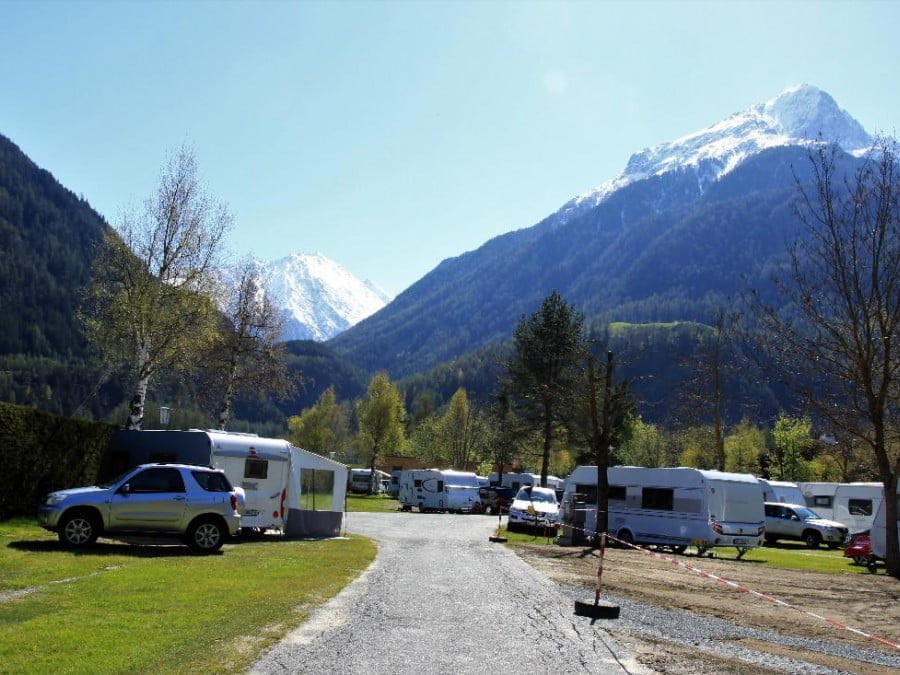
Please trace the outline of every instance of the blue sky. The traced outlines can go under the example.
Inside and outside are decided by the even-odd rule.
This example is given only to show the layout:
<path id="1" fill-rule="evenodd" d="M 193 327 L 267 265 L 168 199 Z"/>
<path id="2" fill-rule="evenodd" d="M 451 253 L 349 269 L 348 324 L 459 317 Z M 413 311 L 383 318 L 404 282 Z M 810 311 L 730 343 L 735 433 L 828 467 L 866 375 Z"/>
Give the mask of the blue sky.
<path id="1" fill-rule="evenodd" d="M 181 2 L 12 2 L 0 2 L 0 132 L 114 223 L 121 209 L 148 196 L 167 154 L 184 142 L 193 146 L 211 192 L 227 202 L 237 217 L 230 244 L 234 252 L 275 259 L 294 251 L 323 253 L 395 295 L 447 258 L 475 248 L 493 236 L 534 224 L 575 195 L 619 173 L 631 153 L 700 128 L 805 81 L 825 89 L 870 131 L 897 129 L 900 3 L 892 2 L 600 2 L 578 3 L 502 2 Z"/>

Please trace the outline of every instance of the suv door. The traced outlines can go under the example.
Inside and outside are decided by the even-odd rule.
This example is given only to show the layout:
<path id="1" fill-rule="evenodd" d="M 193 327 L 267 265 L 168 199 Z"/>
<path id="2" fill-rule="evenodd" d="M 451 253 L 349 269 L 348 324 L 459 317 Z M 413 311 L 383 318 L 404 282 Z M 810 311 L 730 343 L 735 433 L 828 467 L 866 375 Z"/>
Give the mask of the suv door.
<path id="1" fill-rule="evenodd" d="M 179 470 L 175 468 L 155 467 L 145 469 L 131 476 L 113 495 L 110 506 L 110 530 L 150 531 L 179 531 L 183 520 L 187 501 L 184 481 Z"/>
<path id="2" fill-rule="evenodd" d="M 783 520 L 783 527 L 788 536 L 794 539 L 801 540 L 804 528 L 804 524 L 799 515 L 792 509 L 788 507 L 780 507 L 781 513 Z"/>

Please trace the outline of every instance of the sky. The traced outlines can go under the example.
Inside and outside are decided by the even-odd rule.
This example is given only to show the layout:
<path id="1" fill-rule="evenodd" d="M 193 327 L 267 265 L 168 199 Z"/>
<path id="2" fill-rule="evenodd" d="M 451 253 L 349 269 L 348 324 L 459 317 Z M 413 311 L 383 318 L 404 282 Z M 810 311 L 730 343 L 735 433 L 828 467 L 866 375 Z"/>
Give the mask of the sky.
<path id="1" fill-rule="evenodd" d="M 444 260 L 476 248 L 494 236 L 537 223 L 573 196 L 619 174 L 632 153 L 699 129 L 803 82 L 825 89 L 870 132 L 897 131 L 900 2 L 414 2 L 159 2 L 24 2 L 5 0 L 0 5 L 0 132 L 114 224 L 122 211 L 152 194 L 165 159 L 183 144 L 193 148 L 209 192 L 228 204 L 236 219 L 228 244 L 235 257 L 251 254 L 272 261 L 293 252 L 321 253 L 395 296 Z"/>

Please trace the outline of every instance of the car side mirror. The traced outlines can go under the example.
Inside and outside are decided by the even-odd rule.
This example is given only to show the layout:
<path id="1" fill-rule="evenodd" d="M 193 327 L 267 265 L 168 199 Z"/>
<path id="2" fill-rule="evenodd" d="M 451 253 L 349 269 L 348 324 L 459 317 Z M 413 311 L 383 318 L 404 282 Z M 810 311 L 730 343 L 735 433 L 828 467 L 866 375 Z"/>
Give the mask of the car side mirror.
<path id="1" fill-rule="evenodd" d="M 128 483 L 124 483 L 117 491 L 121 494 L 129 494 L 130 492 L 130 484 Z"/>

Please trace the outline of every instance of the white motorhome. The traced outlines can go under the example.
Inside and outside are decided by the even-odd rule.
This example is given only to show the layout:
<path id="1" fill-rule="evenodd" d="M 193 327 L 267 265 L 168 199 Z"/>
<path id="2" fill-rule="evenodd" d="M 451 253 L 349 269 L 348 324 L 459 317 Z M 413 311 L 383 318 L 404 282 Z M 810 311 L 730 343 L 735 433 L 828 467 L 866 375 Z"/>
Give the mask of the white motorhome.
<path id="1" fill-rule="evenodd" d="M 422 512 L 433 510 L 446 510 L 443 477 L 438 469 L 425 469 L 423 470 L 404 470 L 400 473 L 398 499 L 404 512 L 417 508 Z"/>
<path id="2" fill-rule="evenodd" d="M 430 511 L 455 511 L 459 512 L 470 511 L 480 502 L 478 477 L 473 473 L 449 470 L 426 469 L 401 471 L 399 483 L 399 500 L 403 510 L 409 511 L 416 507 L 420 512 Z"/>
<path id="3" fill-rule="evenodd" d="M 701 553 L 713 547 L 737 547 L 741 556 L 749 549 L 763 545 L 764 521 L 763 488 L 753 475 L 684 468 L 653 468 L 618 466 L 608 468 L 609 492 L 609 533 L 624 542 L 663 546 L 680 553 L 689 545 L 695 545 Z M 576 496 L 587 504 L 596 504 L 597 466 L 578 466 L 568 480 L 563 498 L 569 514 Z M 596 524 L 596 507 L 587 507 L 586 530 L 591 531 Z"/>
<path id="4" fill-rule="evenodd" d="M 295 447 L 285 440 L 262 438 L 252 434 L 230 433 L 213 430 L 189 430 L 185 431 L 118 431 L 113 438 L 106 458 L 108 469 L 113 470 L 119 467 L 125 469 L 145 463 L 183 463 L 212 466 L 223 470 L 234 486 L 242 488 L 245 501 L 241 520 L 242 529 L 263 531 L 269 529 L 278 530 L 290 536 L 328 536 L 340 534 L 343 517 L 347 469 L 343 464 Z"/>
<path id="5" fill-rule="evenodd" d="M 785 481 L 776 481 L 759 478 L 758 481 L 762 485 L 764 492 L 764 501 L 774 503 L 805 504 L 803 495 L 797 483 Z"/>
<path id="6" fill-rule="evenodd" d="M 803 495 L 805 504 L 822 517 L 840 522 L 847 526 L 851 535 L 871 528 L 877 511 L 884 497 L 883 484 L 876 482 L 835 483 L 831 482 L 801 482 L 799 486 Z"/>
<path id="7" fill-rule="evenodd" d="M 886 511 L 884 499 L 877 509 L 870 532 L 871 549 L 871 553 L 875 558 L 882 559 L 886 558 L 887 545 L 886 542 Z M 900 537 L 900 483 L 898 483 L 897 492 L 898 520 L 896 524 L 898 531 L 898 537 Z M 874 571 L 875 567 L 875 559 L 873 558 L 870 564 L 870 570 Z"/>

